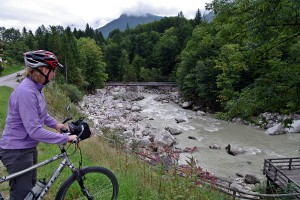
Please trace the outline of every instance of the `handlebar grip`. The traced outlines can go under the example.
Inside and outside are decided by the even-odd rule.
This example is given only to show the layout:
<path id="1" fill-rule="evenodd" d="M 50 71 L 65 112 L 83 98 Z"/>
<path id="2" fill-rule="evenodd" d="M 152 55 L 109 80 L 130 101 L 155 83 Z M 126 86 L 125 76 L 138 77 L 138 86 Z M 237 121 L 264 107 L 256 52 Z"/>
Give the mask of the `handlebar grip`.
<path id="1" fill-rule="evenodd" d="M 65 128 L 61 128 L 60 131 L 62 133 L 67 133 L 68 131 L 69 130 Z"/>

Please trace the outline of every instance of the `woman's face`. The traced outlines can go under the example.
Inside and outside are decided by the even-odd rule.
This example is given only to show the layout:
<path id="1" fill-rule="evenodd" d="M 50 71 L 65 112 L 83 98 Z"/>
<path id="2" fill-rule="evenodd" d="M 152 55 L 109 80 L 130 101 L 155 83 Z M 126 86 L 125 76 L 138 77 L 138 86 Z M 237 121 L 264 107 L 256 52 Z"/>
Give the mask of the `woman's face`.
<path id="1" fill-rule="evenodd" d="M 51 71 L 49 75 L 49 81 L 51 81 L 55 76 L 55 71 L 57 70 L 53 69 L 47 69 Z"/>
<path id="2" fill-rule="evenodd" d="M 55 74 L 55 70 L 54 69 L 50 69 L 46 67 L 44 67 L 43 66 L 42 71 L 46 76 L 49 72 L 48 80 L 50 81 L 54 78 Z M 44 82 L 46 78 L 47 77 L 43 77 Z"/>

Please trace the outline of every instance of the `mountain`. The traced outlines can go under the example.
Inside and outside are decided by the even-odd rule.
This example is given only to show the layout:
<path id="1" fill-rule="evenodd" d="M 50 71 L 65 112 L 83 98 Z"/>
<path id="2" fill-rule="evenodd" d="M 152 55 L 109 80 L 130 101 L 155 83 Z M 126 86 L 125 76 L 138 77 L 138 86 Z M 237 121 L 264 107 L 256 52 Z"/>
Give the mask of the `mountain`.
<path id="1" fill-rule="evenodd" d="M 214 18 L 215 17 L 213 12 L 209 12 L 208 14 L 204 14 L 203 17 L 203 19 L 210 23 L 210 21 L 211 23 Z"/>
<path id="2" fill-rule="evenodd" d="M 105 39 L 106 38 L 107 38 L 110 32 L 117 28 L 121 31 L 124 31 L 128 25 L 129 28 L 135 28 L 137 25 L 142 24 L 150 23 L 156 21 L 157 21 L 164 17 L 151 14 L 147 14 L 143 16 L 137 16 L 125 14 L 122 14 L 119 18 L 114 20 L 110 22 L 104 26 L 96 30 L 103 32 L 102 33 Z M 202 18 L 208 22 L 210 22 L 213 20 L 214 16 L 213 12 L 209 12 L 208 14 L 204 14 Z"/>
<path id="3" fill-rule="evenodd" d="M 144 24 L 160 20 L 160 19 L 164 17 L 161 16 L 158 16 L 150 14 L 146 14 L 145 16 L 135 16 L 126 14 L 122 14 L 119 18 L 114 20 L 110 22 L 104 26 L 96 30 L 103 32 L 102 33 L 105 39 L 106 38 L 107 38 L 110 32 L 117 28 L 121 30 L 119 31 L 124 31 L 128 25 L 129 28 L 134 28 L 138 25 L 140 24 Z"/>

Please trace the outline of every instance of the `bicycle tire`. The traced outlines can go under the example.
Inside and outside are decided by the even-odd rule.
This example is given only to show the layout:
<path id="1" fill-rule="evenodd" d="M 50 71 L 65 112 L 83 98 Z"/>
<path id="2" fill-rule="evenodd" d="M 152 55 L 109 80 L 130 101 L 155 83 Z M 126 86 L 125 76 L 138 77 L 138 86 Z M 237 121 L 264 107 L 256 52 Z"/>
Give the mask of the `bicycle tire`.
<path id="1" fill-rule="evenodd" d="M 119 188 L 117 179 L 113 173 L 109 170 L 105 168 L 96 166 L 94 167 L 87 167 L 80 169 L 80 173 L 83 178 L 83 181 L 86 188 L 93 197 L 92 199 L 97 200 L 95 199 L 108 200 L 116 200 L 118 196 L 118 190 Z M 73 174 L 62 184 L 57 193 L 55 200 L 70 200 L 89 199 L 84 196 L 76 179 L 76 176 Z"/>

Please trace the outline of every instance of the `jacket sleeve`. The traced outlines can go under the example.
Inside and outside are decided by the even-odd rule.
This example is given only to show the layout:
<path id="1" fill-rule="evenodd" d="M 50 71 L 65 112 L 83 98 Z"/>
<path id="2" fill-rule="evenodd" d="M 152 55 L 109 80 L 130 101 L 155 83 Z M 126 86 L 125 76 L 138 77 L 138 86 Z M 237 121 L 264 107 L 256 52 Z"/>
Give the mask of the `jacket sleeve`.
<path id="1" fill-rule="evenodd" d="M 55 129 L 58 123 L 57 122 L 54 118 L 47 113 L 46 118 L 45 116 L 44 124 L 51 128 Z"/>
<path id="2" fill-rule="evenodd" d="M 47 109 L 40 106 L 44 106 L 39 103 L 39 102 L 44 100 L 44 98 L 40 95 L 36 93 L 32 90 L 23 90 L 21 95 L 19 95 L 15 98 L 20 98 L 18 99 L 19 105 L 18 103 L 19 108 L 20 116 L 23 123 L 25 129 L 28 135 L 35 140 L 42 142 L 57 144 L 62 144 L 66 142 L 67 142 L 68 137 L 67 135 L 59 134 L 50 131 L 43 128 L 44 120 L 43 122 L 38 114 L 45 111 L 43 110 Z M 47 125 L 54 126 L 53 117 L 52 120 L 46 116 Z"/>

